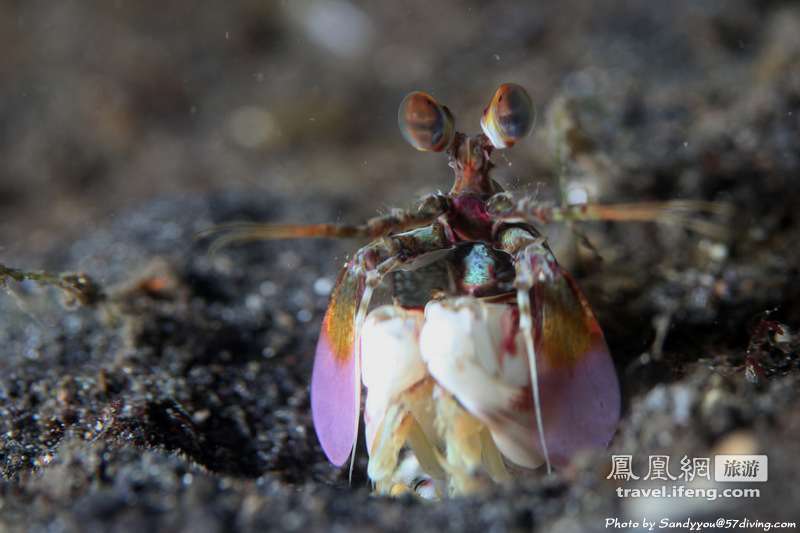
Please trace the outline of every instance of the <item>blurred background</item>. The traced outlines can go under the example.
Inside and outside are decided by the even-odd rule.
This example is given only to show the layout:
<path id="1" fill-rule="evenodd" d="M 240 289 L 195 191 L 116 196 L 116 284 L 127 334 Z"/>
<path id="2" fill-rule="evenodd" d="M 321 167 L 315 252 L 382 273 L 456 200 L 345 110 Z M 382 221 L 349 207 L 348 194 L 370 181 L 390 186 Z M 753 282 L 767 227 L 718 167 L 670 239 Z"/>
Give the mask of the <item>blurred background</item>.
<path id="1" fill-rule="evenodd" d="M 498 180 L 514 189 L 552 184 L 553 164 L 544 126 L 546 109 L 558 94 L 582 103 L 583 127 L 613 162 L 615 172 L 591 193 L 602 200 L 640 200 L 654 197 L 711 197 L 761 164 L 784 171 L 798 169 L 797 133 L 799 117 L 783 107 L 797 104 L 800 15 L 792 2 L 704 1 L 659 3 L 627 1 L 499 2 L 440 1 L 368 2 L 333 1 L 139 2 L 119 1 L 11 1 L 0 4 L 0 247 L 0 257 L 49 248 L 60 240 L 72 238 L 152 198 L 235 189 L 290 195 L 301 193 L 345 198 L 350 207 L 339 220 L 356 221 L 388 206 L 408 206 L 420 194 L 450 187 L 450 174 L 442 156 L 417 153 L 403 142 L 396 125 L 396 109 L 403 95 L 412 90 L 427 90 L 453 110 L 459 128 L 469 133 L 478 130 L 480 113 L 500 82 L 517 82 L 527 88 L 540 111 L 537 132 L 498 160 Z M 786 172 L 767 186 L 773 192 L 784 189 Z M 724 178 L 706 187 L 699 172 Z M 775 99 L 774 90 L 793 91 L 793 99 Z M 297 220 L 313 219 L 298 203 Z M 652 180 L 669 175 L 653 188 Z"/>

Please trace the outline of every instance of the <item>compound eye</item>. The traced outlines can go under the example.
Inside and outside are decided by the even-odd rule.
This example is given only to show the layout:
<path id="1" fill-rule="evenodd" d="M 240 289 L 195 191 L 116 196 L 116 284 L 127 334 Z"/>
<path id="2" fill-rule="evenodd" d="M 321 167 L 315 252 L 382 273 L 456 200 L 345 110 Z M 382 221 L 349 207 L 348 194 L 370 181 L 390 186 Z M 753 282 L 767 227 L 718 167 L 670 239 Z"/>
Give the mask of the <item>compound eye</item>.
<path id="1" fill-rule="evenodd" d="M 529 133 L 534 122 L 535 112 L 531 99 L 524 88 L 516 84 L 503 84 L 496 91 L 488 107 L 484 110 L 481 122 L 481 126 L 484 133 L 489 139 L 494 147 L 499 148 L 509 147 Z"/>
<path id="2" fill-rule="evenodd" d="M 416 91 L 407 95 L 401 103 L 398 112 L 398 124 L 404 138 L 417 150 L 438 152 L 446 150 L 451 144 L 455 135 L 454 120 L 450 112 L 446 107 L 441 105 L 431 96 L 423 92 Z"/>

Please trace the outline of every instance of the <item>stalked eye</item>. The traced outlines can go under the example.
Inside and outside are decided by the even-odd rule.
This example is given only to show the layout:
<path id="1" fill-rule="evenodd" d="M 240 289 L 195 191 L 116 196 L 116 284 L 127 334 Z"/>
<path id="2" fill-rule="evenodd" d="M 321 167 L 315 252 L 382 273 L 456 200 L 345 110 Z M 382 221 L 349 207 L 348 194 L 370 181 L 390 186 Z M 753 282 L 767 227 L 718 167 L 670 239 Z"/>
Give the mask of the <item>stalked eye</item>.
<path id="1" fill-rule="evenodd" d="M 531 100 L 525 89 L 516 84 L 503 84 L 496 91 L 489 105 L 484 111 L 481 121 L 481 126 L 485 134 L 496 148 L 504 148 L 509 147 L 528 134 L 532 127 L 535 115 L 535 111 Z"/>
<path id="2" fill-rule="evenodd" d="M 431 96 L 422 92 L 412 92 L 405 97 L 400 105 L 398 113 L 398 124 L 405 139 L 418 150 L 439 152 L 448 149 L 455 135 L 454 120 L 450 112 L 446 107 L 441 105 Z"/>

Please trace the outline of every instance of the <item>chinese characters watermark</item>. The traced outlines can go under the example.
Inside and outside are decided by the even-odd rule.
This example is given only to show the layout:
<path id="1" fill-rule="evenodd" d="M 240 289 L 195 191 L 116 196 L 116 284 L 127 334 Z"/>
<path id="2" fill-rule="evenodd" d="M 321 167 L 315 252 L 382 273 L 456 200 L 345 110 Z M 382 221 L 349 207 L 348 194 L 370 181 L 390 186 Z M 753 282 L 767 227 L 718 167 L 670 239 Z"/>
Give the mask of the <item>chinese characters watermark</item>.
<path id="1" fill-rule="evenodd" d="M 635 473 L 633 467 L 633 456 L 628 454 L 616 454 L 611 457 L 611 471 L 606 479 L 626 481 L 638 480 L 647 481 L 675 481 L 690 482 L 700 479 L 711 481 L 711 457 L 689 457 L 685 455 L 680 460 L 679 474 L 673 474 L 670 467 L 670 457 L 666 455 L 650 455 L 648 459 L 648 470 L 644 476 L 640 476 Z M 767 469 L 768 465 L 767 456 L 763 455 L 716 455 L 714 459 L 714 482 L 762 482 L 767 481 L 768 474 Z"/>

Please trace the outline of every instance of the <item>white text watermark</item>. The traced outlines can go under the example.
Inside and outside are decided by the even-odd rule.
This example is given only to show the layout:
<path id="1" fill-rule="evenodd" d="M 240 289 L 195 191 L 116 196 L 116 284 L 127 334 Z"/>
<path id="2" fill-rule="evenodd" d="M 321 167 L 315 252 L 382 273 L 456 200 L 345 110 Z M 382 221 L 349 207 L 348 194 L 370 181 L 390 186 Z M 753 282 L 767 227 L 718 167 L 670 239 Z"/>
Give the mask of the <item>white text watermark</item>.
<path id="1" fill-rule="evenodd" d="M 607 517 L 605 521 L 605 529 L 634 529 L 646 531 L 666 530 L 673 531 L 694 531 L 698 532 L 710 529 L 739 529 L 751 531 L 762 531 L 766 532 L 779 529 L 796 529 L 796 522 L 751 520 L 746 518 L 738 519 L 725 518 L 721 517 L 713 520 L 698 520 L 690 518 L 675 520 L 668 518 L 663 518 L 656 520 L 649 520 L 645 518 L 638 520 L 624 520 L 614 517 Z"/>

